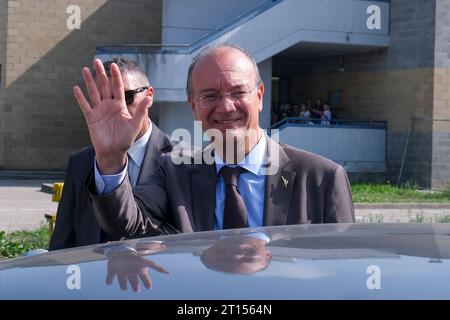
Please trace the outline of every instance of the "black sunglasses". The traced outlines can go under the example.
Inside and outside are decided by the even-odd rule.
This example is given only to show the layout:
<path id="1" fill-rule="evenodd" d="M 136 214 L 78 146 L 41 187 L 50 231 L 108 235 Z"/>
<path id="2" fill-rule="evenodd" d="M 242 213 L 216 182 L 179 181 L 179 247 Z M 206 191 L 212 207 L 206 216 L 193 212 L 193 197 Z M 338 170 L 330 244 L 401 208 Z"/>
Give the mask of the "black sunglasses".
<path id="1" fill-rule="evenodd" d="M 145 86 L 143 87 L 141 87 L 134 90 L 129 90 L 125 91 L 125 97 L 126 105 L 129 105 L 133 103 L 134 102 L 134 98 L 135 94 L 142 92 L 148 89 L 150 87 Z"/>

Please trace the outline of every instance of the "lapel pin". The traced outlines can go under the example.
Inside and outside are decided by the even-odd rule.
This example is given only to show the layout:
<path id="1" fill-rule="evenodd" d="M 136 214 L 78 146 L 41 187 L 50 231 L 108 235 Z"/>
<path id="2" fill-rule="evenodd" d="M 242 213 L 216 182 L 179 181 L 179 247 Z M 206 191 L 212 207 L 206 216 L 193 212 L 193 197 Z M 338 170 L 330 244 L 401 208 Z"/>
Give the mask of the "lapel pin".
<path id="1" fill-rule="evenodd" d="M 281 176 L 281 178 L 283 182 L 283 186 L 284 188 L 288 188 L 288 182 L 289 182 L 285 177 Z"/>

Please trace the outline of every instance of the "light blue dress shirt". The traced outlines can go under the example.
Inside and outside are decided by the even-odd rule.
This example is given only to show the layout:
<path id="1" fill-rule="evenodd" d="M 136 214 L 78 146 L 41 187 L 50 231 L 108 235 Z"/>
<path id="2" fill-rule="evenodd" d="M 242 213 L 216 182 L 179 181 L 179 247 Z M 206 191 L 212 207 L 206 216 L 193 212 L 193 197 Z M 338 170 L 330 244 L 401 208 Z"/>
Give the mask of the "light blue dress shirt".
<path id="1" fill-rule="evenodd" d="M 95 181 L 98 194 L 107 194 L 113 191 L 124 179 L 126 175 L 126 170 L 127 170 L 132 187 L 135 187 L 138 179 L 143 160 L 145 156 L 147 146 L 152 130 L 152 124 L 149 119 L 150 124 L 149 128 L 144 135 L 134 142 L 128 151 L 127 163 L 122 171 L 114 175 L 101 175 L 98 170 L 96 162 L 94 159 L 95 175 Z"/>
<path id="2" fill-rule="evenodd" d="M 247 209 L 249 227 L 258 227 L 263 225 L 264 200 L 265 194 L 264 190 L 265 184 L 265 170 L 263 165 L 265 157 L 267 144 L 265 135 L 261 133 L 261 138 L 258 143 L 243 160 L 236 165 L 229 165 L 233 167 L 239 166 L 245 168 L 248 172 L 241 173 L 238 180 L 238 188 Z M 222 167 L 226 165 L 216 151 L 215 156 L 216 170 L 218 175 L 216 189 L 216 199 L 215 216 L 214 229 L 219 230 L 223 229 L 223 224 L 225 196 L 225 182 L 219 172 Z"/>
<path id="3" fill-rule="evenodd" d="M 136 186 L 140 171 L 147 148 L 148 141 L 149 141 L 152 130 L 152 125 L 150 120 L 150 125 L 148 129 L 144 135 L 134 142 L 128 151 L 128 172 L 131 184 L 134 188 Z"/>

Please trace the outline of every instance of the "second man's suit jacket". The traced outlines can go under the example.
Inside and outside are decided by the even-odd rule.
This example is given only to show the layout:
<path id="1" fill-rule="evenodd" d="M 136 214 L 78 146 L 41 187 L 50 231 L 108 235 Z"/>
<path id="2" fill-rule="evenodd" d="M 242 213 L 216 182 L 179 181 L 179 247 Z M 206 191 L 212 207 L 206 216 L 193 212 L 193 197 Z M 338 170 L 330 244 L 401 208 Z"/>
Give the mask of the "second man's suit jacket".
<path id="1" fill-rule="evenodd" d="M 69 159 L 63 191 L 62 197 L 58 207 L 55 229 L 51 239 L 49 249 L 54 250 L 73 247 L 100 243 L 109 240 L 119 240 L 124 237 L 105 233 L 104 234 L 95 217 L 93 207 L 86 188 L 86 178 L 93 167 L 95 153 L 93 147 L 89 146 L 82 149 L 71 155 Z M 146 149 L 146 151 L 138 178 L 137 185 L 141 184 L 144 180 L 153 174 L 158 168 L 159 159 L 161 153 L 170 151 L 172 147 L 170 140 L 155 124 L 152 124 L 152 131 Z"/>
<path id="2" fill-rule="evenodd" d="M 106 232 L 119 236 L 136 237 L 175 233 L 213 230 L 215 215 L 217 174 L 215 164 L 174 164 L 169 154 L 162 155 L 160 170 L 144 184 L 132 189 L 127 178 L 110 195 L 96 196 L 92 171 L 88 182 L 89 190 L 94 204 L 98 222 Z M 353 222 L 355 221 L 350 185 L 345 171 L 343 167 L 323 157 L 285 145 L 281 145 L 267 137 L 267 151 L 278 152 L 279 160 L 276 165 L 276 174 L 266 175 L 263 220 L 264 226 L 291 224 Z"/>

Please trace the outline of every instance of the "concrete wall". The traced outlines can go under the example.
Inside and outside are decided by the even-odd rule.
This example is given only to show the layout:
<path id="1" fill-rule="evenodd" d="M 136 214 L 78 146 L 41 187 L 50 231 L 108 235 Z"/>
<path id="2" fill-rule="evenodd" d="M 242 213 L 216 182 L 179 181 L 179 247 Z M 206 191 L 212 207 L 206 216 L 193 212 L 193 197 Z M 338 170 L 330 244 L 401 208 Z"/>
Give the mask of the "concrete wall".
<path id="1" fill-rule="evenodd" d="M 436 21 L 435 44 L 435 67 L 434 78 L 433 119 L 436 119 L 432 123 L 433 132 L 432 139 L 432 166 L 431 185 L 436 187 L 449 184 L 450 180 L 450 36 L 449 32 L 450 24 L 450 0 L 436 0 Z"/>
<path id="2" fill-rule="evenodd" d="M 1 68 L 0 75 L 0 105 L 1 107 L 1 102 L 4 98 L 5 77 L 6 69 L 6 35 L 7 13 L 7 0 L 0 0 L 0 64 Z M 5 119 L 0 116 L 0 138 L 5 127 Z M 1 152 L 2 148 L 0 145 L 0 164 L 4 162 L 4 154 L 5 153 Z"/>
<path id="3" fill-rule="evenodd" d="M 450 35 L 448 29 L 450 26 L 450 0 L 436 0 L 436 21 L 435 44 L 435 66 L 437 67 L 450 68 Z"/>
<path id="4" fill-rule="evenodd" d="M 280 141 L 301 149 L 318 154 L 333 160 L 342 165 L 348 173 L 363 172 L 383 172 L 386 170 L 385 165 L 385 149 L 386 133 L 385 129 L 343 126 L 333 127 L 313 125 L 309 126 L 299 125 L 291 125 L 281 129 L 279 135 Z"/>
<path id="5" fill-rule="evenodd" d="M 0 64 L 2 67 L 0 75 L 0 93 L 1 91 L 2 86 L 3 88 L 3 83 L 5 71 L 5 53 L 6 35 L 7 13 L 7 1 L 5 0 L 0 0 Z"/>
<path id="6" fill-rule="evenodd" d="M 266 129 L 270 128 L 271 107 L 272 77 L 272 59 L 267 59 L 258 64 L 258 67 L 260 71 L 260 75 L 263 81 L 265 86 L 265 90 L 263 98 L 263 109 L 259 116 L 259 123 L 262 129 Z"/>
<path id="7" fill-rule="evenodd" d="M 193 114 L 190 107 L 187 102 L 158 102 L 159 114 L 159 127 L 170 136 L 174 130 L 181 128 L 187 129 L 193 137 L 194 129 L 194 121 Z"/>
<path id="8" fill-rule="evenodd" d="M 96 46 L 108 44 L 161 42 L 161 28 L 162 6 L 161 0 L 150 1 L 142 0 L 129 1 L 113 0 L 64 0 L 58 1 L 48 0 L 36 1 L 16 0 L 8 1 L 7 20 L 7 34 L 5 79 L 0 102 L 0 117 L 2 124 L 0 135 L 0 167 L 7 170 L 60 170 L 65 168 L 69 153 L 89 143 L 89 139 L 82 115 L 72 95 L 72 85 L 81 83 L 81 67 L 90 65 Z M 81 10 L 81 30 L 69 30 L 66 23 L 69 16 L 66 12 L 68 5 L 77 5 Z"/>
<path id="9" fill-rule="evenodd" d="M 194 42 L 202 36 L 212 31 L 234 18 L 244 13 L 248 10 L 267 0 L 229 0 L 225 1 L 185 0 L 163 0 L 163 7 L 162 42 L 168 44 L 188 44 Z"/>
<path id="10" fill-rule="evenodd" d="M 435 0 L 391 0 L 390 37 L 390 48 L 348 55 L 328 56 L 289 61 L 273 58 L 274 74 L 288 79 L 291 101 L 301 101 L 308 97 L 323 96 L 326 100 L 329 90 L 342 90 L 343 107 L 341 110 L 334 110 L 340 118 L 359 119 L 384 120 L 388 121 L 387 158 L 390 180 L 396 182 L 412 116 L 430 118 L 435 115 L 436 107 L 436 84 L 434 43 L 435 45 Z M 402 181 L 409 179 L 424 186 L 434 185 L 431 178 L 432 164 L 432 122 L 415 123 L 409 146 Z M 338 69 L 344 68 L 343 73 Z"/>

